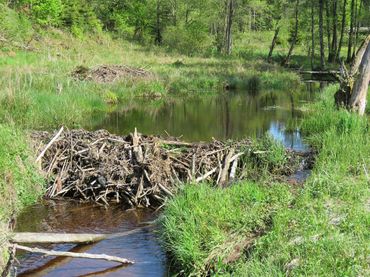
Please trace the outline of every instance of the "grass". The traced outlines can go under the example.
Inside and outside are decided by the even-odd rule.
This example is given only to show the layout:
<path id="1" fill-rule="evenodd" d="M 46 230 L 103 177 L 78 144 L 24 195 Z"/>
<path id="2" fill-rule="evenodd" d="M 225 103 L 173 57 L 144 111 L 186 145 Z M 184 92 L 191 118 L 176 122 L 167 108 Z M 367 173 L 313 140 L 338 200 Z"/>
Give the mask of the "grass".
<path id="1" fill-rule="evenodd" d="M 12 214 L 18 211 L 24 206 L 34 202 L 42 193 L 42 185 L 43 181 L 39 174 L 34 162 L 29 142 L 26 138 L 25 133 L 14 126 L 0 124 L 0 201 L 1 205 L 0 210 L 0 269 L 4 264 L 2 250 L 6 241 L 8 220 Z"/>
<path id="2" fill-rule="evenodd" d="M 303 122 L 302 127 L 309 140 L 319 151 L 312 174 L 302 188 L 292 187 L 288 184 L 272 185 L 266 188 L 266 184 L 245 182 L 223 191 L 216 189 L 187 187 L 181 195 L 170 202 L 164 214 L 163 225 L 165 245 L 175 264 L 185 269 L 184 275 L 205 275 L 262 276 L 368 276 L 370 272 L 370 193 L 369 189 L 370 141 L 369 122 L 367 118 L 361 118 L 344 110 L 334 109 L 333 97 L 336 87 L 331 85 L 323 93 L 319 102 L 309 107 L 310 111 Z M 266 216 L 270 216 L 269 227 L 238 260 L 230 264 L 222 263 L 223 257 L 228 254 L 226 246 L 230 240 L 237 241 L 246 236 L 253 234 L 253 230 L 258 229 Z M 215 250 L 219 248 L 218 255 L 219 259 L 210 264 L 207 259 Z M 275 197 L 272 207 L 267 199 L 270 194 Z M 261 197 L 252 198 L 257 192 Z M 235 202 L 230 200 L 231 196 L 236 198 Z M 235 237 L 235 233 L 243 235 Z"/>
<path id="3" fill-rule="evenodd" d="M 279 66 L 266 63 L 262 57 L 256 56 L 245 59 L 236 54 L 230 57 L 188 57 L 166 52 L 160 48 L 154 47 L 150 49 L 125 41 L 113 40 L 107 35 L 80 40 L 75 38 L 71 35 L 58 30 L 50 29 L 37 40 L 31 42 L 32 51 L 16 50 L 4 46 L 0 52 L 0 96 L 0 119 L 7 121 L 12 121 L 28 128 L 49 128 L 64 124 L 72 128 L 81 126 L 87 117 L 96 111 L 109 111 L 113 104 L 122 102 L 137 97 L 171 97 L 195 95 L 208 95 L 212 93 L 223 91 L 224 87 L 232 89 L 286 89 L 292 85 L 300 83 L 298 76 L 293 73 L 282 70 Z M 89 67 L 93 67 L 100 64 L 121 64 L 137 67 L 141 67 L 153 72 L 157 78 L 142 80 L 133 80 L 129 78 L 112 84 L 97 84 L 92 82 L 76 81 L 70 75 L 74 68 L 81 65 Z"/>

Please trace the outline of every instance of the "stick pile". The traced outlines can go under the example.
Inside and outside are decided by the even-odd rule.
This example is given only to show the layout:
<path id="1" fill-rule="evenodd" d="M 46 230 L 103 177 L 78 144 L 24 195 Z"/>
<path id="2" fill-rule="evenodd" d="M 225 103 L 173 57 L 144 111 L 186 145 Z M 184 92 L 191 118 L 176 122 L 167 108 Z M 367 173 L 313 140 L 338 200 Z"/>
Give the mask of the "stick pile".
<path id="1" fill-rule="evenodd" d="M 127 136 L 119 136 L 113 135 L 103 130 L 92 132 L 81 130 L 64 131 L 60 129 L 56 136 L 47 132 L 33 132 L 32 137 L 38 147 L 38 160 L 48 180 L 50 180 L 46 196 L 50 198 L 65 197 L 87 201 L 92 201 L 107 205 L 112 201 L 123 204 L 128 207 L 141 207 L 158 206 L 162 204 L 166 197 L 173 195 L 180 184 L 190 182 L 195 183 L 205 181 L 211 182 L 221 187 L 227 186 L 233 179 L 243 179 L 243 169 L 245 165 L 245 156 L 250 154 L 252 143 L 248 140 L 229 142 L 214 141 L 209 143 L 191 143 L 183 142 L 173 138 L 164 139 L 160 137 L 140 135 L 137 131 Z"/>

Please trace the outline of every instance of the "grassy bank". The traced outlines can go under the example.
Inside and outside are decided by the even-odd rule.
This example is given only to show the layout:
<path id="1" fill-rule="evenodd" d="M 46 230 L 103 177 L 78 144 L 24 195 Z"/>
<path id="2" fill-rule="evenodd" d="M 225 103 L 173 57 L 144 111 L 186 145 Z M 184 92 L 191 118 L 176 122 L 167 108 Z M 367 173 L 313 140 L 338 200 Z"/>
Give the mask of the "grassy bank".
<path id="1" fill-rule="evenodd" d="M 302 188 L 286 184 L 265 184 L 245 182 L 222 191 L 205 187 L 190 186 L 179 196 L 169 203 L 163 216 L 163 227 L 165 244 L 176 266 L 184 269 L 184 275 L 202 275 L 206 272 L 217 275 L 248 276 L 366 276 L 370 273 L 369 261 L 370 229 L 369 190 L 370 140 L 369 121 L 365 118 L 361 118 L 346 111 L 334 109 L 333 97 L 336 87 L 332 86 L 324 90 L 321 101 L 311 106 L 301 128 L 307 134 L 309 142 L 320 151 L 311 176 Z M 242 252 L 234 259 L 230 259 L 232 252 Z M 236 245 L 245 249 L 240 251 Z"/>
<path id="2" fill-rule="evenodd" d="M 33 154 L 30 149 L 30 145 L 26 134 L 14 126 L 0 124 L 0 204 L 1 202 L 0 211 L 0 270 L 4 264 L 4 258 L 6 254 L 4 247 L 6 242 L 9 218 L 24 206 L 34 202 L 42 193 L 42 180 L 34 163 Z"/>
<path id="3" fill-rule="evenodd" d="M 112 103 L 123 102 L 134 97 L 144 97 L 148 98 L 169 97 L 173 95 L 206 95 L 210 93 L 223 91 L 225 87 L 247 89 L 287 89 L 293 85 L 299 85 L 299 79 L 296 74 L 283 70 L 279 66 L 266 63 L 263 58 L 256 54 L 252 54 L 246 58 L 242 55 L 236 54 L 230 57 L 189 57 L 167 52 L 163 49 L 156 47 L 148 48 L 125 41 L 111 39 L 106 33 L 90 38 L 78 39 L 69 34 L 58 30 L 52 29 L 40 35 L 29 43 L 27 52 L 11 46 L 0 49 L 0 104 L 1 108 L 0 119 L 20 123 L 24 126 L 32 128 L 44 128 L 64 124 L 73 127 L 79 127 L 86 117 L 96 111 L 110 111 Z M 147 79 L 126 78 L 113 83 L 99 84 L 94 82 L 73 80 L 70 73 L 78 66 L 85 66 L 91 68 L 102 64 L 118 64 L 144 68 L 154 74 L 155 78 Z"/>

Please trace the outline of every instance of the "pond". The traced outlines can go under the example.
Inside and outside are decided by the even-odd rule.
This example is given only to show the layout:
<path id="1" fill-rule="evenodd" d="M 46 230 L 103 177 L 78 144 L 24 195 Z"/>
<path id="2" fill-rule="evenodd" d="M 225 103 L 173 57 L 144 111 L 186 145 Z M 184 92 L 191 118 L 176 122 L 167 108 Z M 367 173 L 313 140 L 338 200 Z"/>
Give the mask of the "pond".
<path id="1" fill-rule="evenodd" d="M 123 135 L 130 134 L 136 127 L 139 132 L 144 134 L 167 135 L 179 137 L 183 140 L 192 142 L 201 141 L 209 141 L 214 138 L 219 140 L 234 139 L 239 139 L 247 137 L 259 137 L 268 132 L 287 147 L 305 151 L 305 146 L 302 141 L 299 132 L 285 132 L 287 124 L 294 127 L 302 114 L 302 105 L 313 100 L 315 96 L 314 90 L 304 89 L 299 89 L 295 91 L 268 91 L 264 92 L 246 91 L 231 91 L 216 95 L 180 98 L 169 100 L 150 100 L 140 99 L 130 100 L 120 105 L 112 112 L 108 114 L 96 114 L 87 128 L 91 130 L 98 129 L 106 129 L 112 133 Z"/>

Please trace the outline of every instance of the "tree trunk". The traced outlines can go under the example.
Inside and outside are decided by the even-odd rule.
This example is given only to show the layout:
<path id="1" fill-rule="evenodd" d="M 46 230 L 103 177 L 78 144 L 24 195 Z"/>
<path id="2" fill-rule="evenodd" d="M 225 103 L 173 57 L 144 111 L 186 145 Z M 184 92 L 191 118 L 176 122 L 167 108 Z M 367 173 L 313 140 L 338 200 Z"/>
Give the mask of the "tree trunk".
<path id="1" fill-rule="evenodd" d="M 333 0 L 333 17 L 332 21 L 333 31 L 332 45 L 331 48 L 332 52 L 330 56 L 329 57 L 329 62 L 335 62 L 335 61 L 337 54 L 338 41 L 337 34 L 337 0 Z"/>
<path id="2" fill-rule="evenodd" d="M 367 96 L 370 79 L 370 43 L 367 41 L 367 46 L 362 58 L 358 73 L 358 77 L 356 78 L 350 100 L 350 109 L 355 112 L 361 115 L 364 115 L 366 106 Z"/>
<path id="3" fill-rule="evenodd" d="M 326 18 L 326 24 L 327 38 L 328 44 L 327 42 L 328 52 L 328 62 L 331 55 L 332 55 L 331 40 L 330 19 L 330 11 L 329 0 L 325 0 L 325 4 Z"/>
<path id="4" fill-rule="evenodd" d="M 352 49 L 353 41 L 354 23 L 354 16 L 355 0 L 351 0 L 351 12 L 350 29 L 348 43 L 347 61 L 347 63 L 350 63 L 352 58 Z"/>
<path id="5" fill-rule="evenodd" d="M 323 13 L 324 5 L 323 1 L 325 0 L 319 0 L 319 26 L 320 44 L 320 66 L 322 70 L 325 68 L 325 56 L 324 43 L 324 39 L 323 22 Z"/>
<path id="6" fill-rule="evenodd" d="M 335 101 L 337 106 L 341 106 L 353 111 L 357 112 L 361 115 L 363 115 L 365 111 L 368 87 L 370 80 L 370 34 L 362 44 L 355 57 L 352 64 L 351 68 L 349 72 L 346 71 L 342 63 L 342 76 L 341 81 L 340 88 L 335 95 Z"/>
<path id="7" fill-rule="evenodd" d="M 315 1 L 311 0 L 311 69 L 314 70 L 314 66 L 315 52 L 315 29 L 314 12 L 314 2 Z"/>
<path id="8" fill-rule="evenodd" d="M 267 60 L 270 64 L 272 61 L 272 57 L 273 51 L 275 47 L 278 36 L 280 31 L 280 26 L 278 22 L 276 29 L 275 30 L 275 31 L 273 39 L 271 45 Z"/>
<path id="9" fill-rule="evenodd" d="M 344 0 L 342 12 L 341 32 L 340 37 L 338 48 L 336 60 L 339 62 L 340 60 L 341 51 L 342 47 L 344 34 L 346 22 L 346 12 L 347 0 Z"/>
<path id="10" fill-rule="evenodd" d="M 234 0 L 228 0 L 227 7 L 226 25 L 225 34 L 225 52 L 228 56 L 229 55 L 231 54 L 232 46 L 232 27 L 234 11 Z"/>
<path id="11" fill-rule="evenodd" d="M 298 34 L 299 20 L 299 0 L 296 0 L 295 13 L 295 25 L 294 32 L 291 44 L 287 55 L 282 64 L 284 66 L 288 64 L 290 60 L 292 54 L 297 41 Z"/>
<path id="12" fill-rule="evenodd" d="M 159 45 L 162 43 L 162 38 L 160 22 L 160 0 L 157 0 L 156 5 L 156 28 L 155 32 L 156 34 L 155 38 L 155 42 L 158 46 Z"/>

